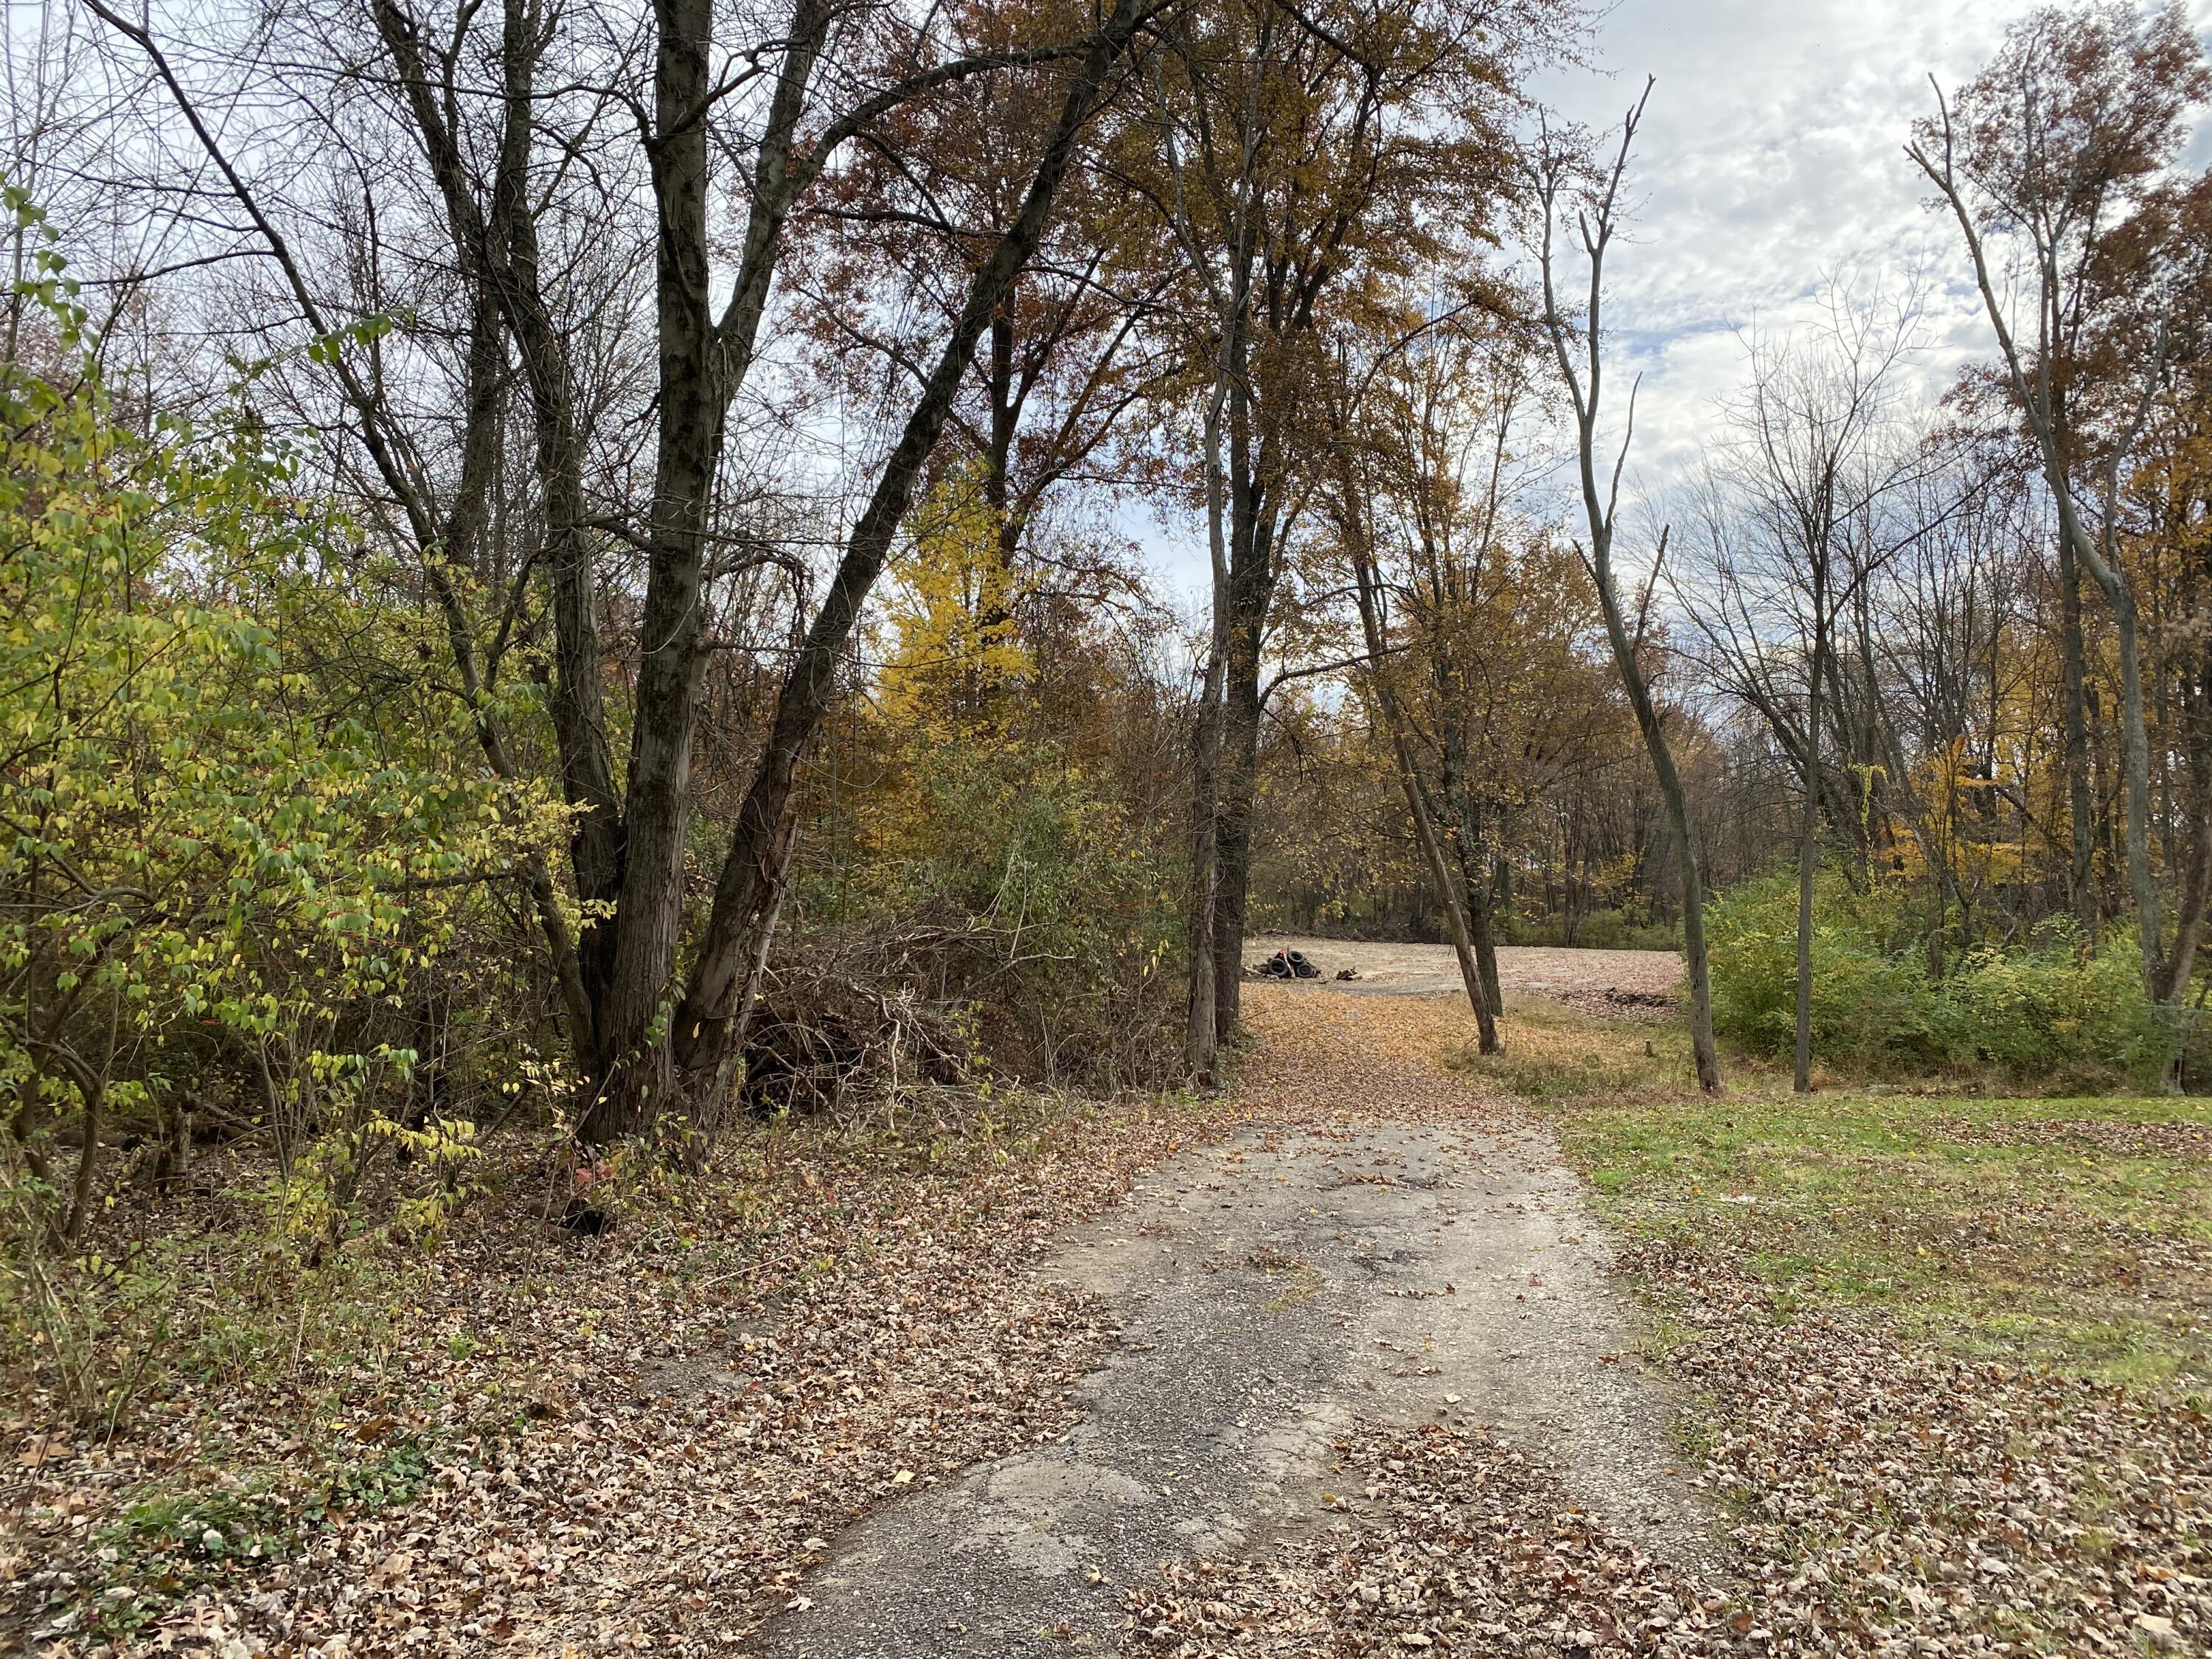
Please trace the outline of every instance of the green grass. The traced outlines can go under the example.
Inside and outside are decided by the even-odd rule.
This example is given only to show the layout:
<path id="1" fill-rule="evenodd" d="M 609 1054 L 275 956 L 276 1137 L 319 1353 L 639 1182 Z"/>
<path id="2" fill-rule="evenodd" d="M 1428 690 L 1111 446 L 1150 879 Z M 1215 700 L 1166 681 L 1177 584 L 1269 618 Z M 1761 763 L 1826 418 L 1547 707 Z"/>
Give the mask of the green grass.
<path id="1" fill-rule="evenodd" d="M 1787 1073 L 1731 1059 L 1729 1093 L 1714 1100 L 1691 1090 L 1682 1032 L 1530 1009 L 1508 1022 L 1505 1057 L 1455 1056 L 1455 1063 L 1531 1099 L 1554 1121 L 1568 1159 L 1583 1173 L 1605 1217 L 1633 1237 L 1674 1238 L 1723 1255 L 1767 1286 L 1781 1315 L 1817 1307 L 1878 1308 L 1904 1328 L 1977 1355 L 2060 1365 L 2133 1386 L 2195 1391 L 2212 1381 L 2212 1102 L 2176 1098 L 2017 1099 L 1962 1094 L 1954 1082 L 1913 1090 L 1834 1084 L 1806 1099 L 1790 1094 Z"/>

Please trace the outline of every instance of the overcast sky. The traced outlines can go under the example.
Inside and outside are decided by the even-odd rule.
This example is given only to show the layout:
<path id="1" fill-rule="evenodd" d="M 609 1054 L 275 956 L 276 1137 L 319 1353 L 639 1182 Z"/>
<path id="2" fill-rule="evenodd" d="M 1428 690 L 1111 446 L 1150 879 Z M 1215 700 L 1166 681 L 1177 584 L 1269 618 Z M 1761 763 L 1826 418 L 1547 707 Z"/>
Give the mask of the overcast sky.
<path id="1" fill-rule="evenodd" d="M 1826 273 L 1847 265 L 1899 278 L 1917 259 L 1943 284 L 1932 296 L 1923 383 L 1947 383 L 1960 360 L 1988 349 L 1978 301 L 1960 270 L 1954 233 L 1923 207 L 1927 187 L 1901 150 L 1914 119 L 1933 109 L 1930 73 L 1949 90 L 1971 76 L 1997 47 L 2008 22 L 2034 9 L 2021 0 L 1624 0 L 1601 25 L 1596 57 L 1609 74 L 1555 75 L 1540 88 L 1548 103 L 1592 125 L 1615 124 L 1648 73 L 1657 77 L 1636 158 L 1642 198 L 1634 243 L 1614 254 L 1609 275 L 1620 358 L 1645 376 L 1637 456 L 1646 474 L 1674 472 L 1691 460 L 1714 403 L 1741 379 L 1744 326 L 1783 327 L 1804 316 Z M 2191 8 L 2202 27 L 2212 3 Z"/>
<path id="2" fill-rule="evenodd" d="M 1619 367 L 1643 375 L 1633 470 L 1647 487 L 1662 488 L 1693 462 L 1715 402 L 1741 380 L 1743 327 L 1783 328 L 1805 315 L 1826 272 L 1852 264 L 1866 274 L 1901 273 L 1918 259 L 1949 287 L 1933 295 L 1920 379 L 1931 394 L 1962 362 L 1989 349 L 1976 297 L 1960 281 L 1956 246 L 1922 204 L 1926 191 L 1902 150 L 1914 118 L 1933 107 L 1929 74 L 1954 88 L 1992 54 L 2008 21 L 2034 9 L 2021 0 L 1623 0 L 1599 27 L 1594 70 L 1548 76 L 1537 88 L 1547 104 L 1593 127 L 1616 124 L 1649 75 L 1657 77 L 1634 160 L 1639 204 L 1631 243 L 1617 246 L 1608 262 L 1609 319 Z M 1194 590 L 1204 574 L 1179 535 L 1152 541 L 1155 561 L 1174 590 Z M 2212 17 L 2212 0 L 2191 5 L 2201 30 Z"/>

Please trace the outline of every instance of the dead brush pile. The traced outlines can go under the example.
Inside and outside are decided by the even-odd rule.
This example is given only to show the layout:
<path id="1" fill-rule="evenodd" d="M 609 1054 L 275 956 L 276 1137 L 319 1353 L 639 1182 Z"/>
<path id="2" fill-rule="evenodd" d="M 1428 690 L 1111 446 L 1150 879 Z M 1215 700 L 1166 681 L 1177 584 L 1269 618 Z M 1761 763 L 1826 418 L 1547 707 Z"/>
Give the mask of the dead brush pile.
<path id="1" fill-rule="evenodd" d="M 981 1084 L 1077 1087 L 1103 1092 L 1170 1085 L 1180 1052 L 1167 1029 L 1177 1006 L 1176 989 L 1158 973 L 1100 974 L 1097 963 L 1063 960 L 1017 928 L 988 919 L 787 936 L 763 976 L 760 999 L 747 1042 L 740 1103 L 753 1116 L 830 1115 L 842 1121 L 905 1108 L 914 1097 Z"/>
<path id="2" fill-rule="evenodd" d="M 852 1104 L 897 1101 L 902 1091 L 921 1086 L 957 1086 L 970 1082 L 985 1062 L 975 1044 L 972 1018 L 951 1000 L 932 994 L 919 957 L 947 944 L 942 932 L 887 939 L 850 936 L 805 941 L 786 951 L 765 975 L 746 1046 L 740 1101 L 756 1116 L 836 1113 Z"/>

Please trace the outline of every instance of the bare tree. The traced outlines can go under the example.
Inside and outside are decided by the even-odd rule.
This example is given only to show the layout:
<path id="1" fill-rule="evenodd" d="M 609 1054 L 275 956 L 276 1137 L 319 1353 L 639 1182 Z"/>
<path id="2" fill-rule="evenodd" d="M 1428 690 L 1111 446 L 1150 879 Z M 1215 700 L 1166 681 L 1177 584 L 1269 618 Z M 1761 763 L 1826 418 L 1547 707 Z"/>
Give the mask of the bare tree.
<path id="1" fill-rule="evenodd" d="M 1650 82 L 1622 122 L 1620 143 L 1610 163 L 1594 170 L 1575 147 L 1556 142 L 1548 126 L 1525 163 L 1540 222 L 1538 252 L 1543 305 L 1540 321 L 1571 404 L 1576 435 L 1578 480 L 1589 538 L 1583 556 L 1597 592 L 1613 657 L 1650 757 L 1676 842 L 1682 875 L 1684 948 L 1691 1003 L 1693 1055 L 1700 1088 L 1717 1092 L 1722 1081 L 1713 1030 L 1709 967 L 1704 927 L 1705 882 L 1686 793 L 1665 725 L 1641 663 L 1649 610 L 1649 584 L 1632 626 L 1620 600 L 1613 554 L 1620 481 L 1633 437 L 1633 391 L 1619 450 L 1602 480 L 1598 451 L 1603 386 L 1604 264 L 1622 217 L 1621 192 L 1635 137 L 1652 88 Z M 1569 213 L 1587 270 L 1587 294 L 1575 312 L 1563 301 L 1559 246 L 1561 222 Z M 1666 552 L 1663 533 L 1655 554 L 1653 580 Z"/>
<path id="2" fill-rule="evenodd" d="M 1888 552 L 1877 511 L 1903 475 L 1893 434 L 1894 371 L 1912 349 L 1917 304 L 1909 292 L 1893 312 L 1844 281 L 1831 281 L 1824 318 L 1806 341 L 1754 333 L 1747 339 L 1749 386 L 1725 407 L 1731 434 L 1699 492 L 1695 521 L 1703 530 L 1700 581 L 1686 585 L 1678 557 L 1674 591 L 1732 691 L 1765 720 L 1803 783 L 1799 831 L 1794 1080 L 1797 1092 L 1811 1089 L 1814 902 L 1823 818 L 1847 830 L 1856 818 L 1847 787 L 1832 781 L 1823 757 L 1831 700 L 1839 704 L 1838 622 L 1864 593 Z"/>

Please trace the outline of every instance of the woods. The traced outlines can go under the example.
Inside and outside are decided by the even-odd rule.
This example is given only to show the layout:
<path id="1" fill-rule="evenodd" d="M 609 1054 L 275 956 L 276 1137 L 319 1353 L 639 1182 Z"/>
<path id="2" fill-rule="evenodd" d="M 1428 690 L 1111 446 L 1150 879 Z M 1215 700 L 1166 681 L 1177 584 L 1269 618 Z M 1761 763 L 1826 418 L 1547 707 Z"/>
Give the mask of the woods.
<path id="1" fill-rule="evenodd" d="M 426 817 L 365 915 L 402 953 L 342 993 L 275 930 L 234 915 L 217 944 L 187 860 L 126 880 L 161 809 L 44 838 L 25 770 L 12 1042 L 26 1170 L 118 1136 L 177 1141 L 288 1100 L 314 1141 L 331 1079 L 353 1078 L 367 1124 L 479 1123 L 443 1103 L 520 1089 L 589 1145 L 644 1135 L 702 1157 L 728 1123 L 764 993 L 792 1038 L 818 962 L 983 1034 L 960 1067 L 1074 1081 L 1168 1081 L 1164 1048 L 1037 1025 L 1034 998 L 1180 1023 L 1188 1075 L 1217 1076 L 1256 921 L 1401 930 L 1456 941 L 1492 1047 L 1502 939 L 1680 936 L 1701 1083 L 1717 1088 L 1705 897 L 1787 860 L 1796 866 L 1794 1073 L 1809 1087 L 1820 897 L 1888 907 L 1937 981 L 1983 955 L 2132 933 L 2173 1079 L 2194 1049 L 2195 960 L 2211 864 L 2195 433 L 2197 184 L 2171 162 L 2212 81 L 2173 14 L 2039 13 L 1905 141 L 1951 222 L 1994 348 L 1932 409 L 1902 390 L 1925 360 L 1924 276 L 1830 276 L 1817 325 L 1746 335 L 1747 391 L 1720 411 L 1701 471 L 1632 495 L 1636 386 L 1607 385 L 1607 261 L 1632 211 L 1639 101 L 1609 137 L 1531 117 L 1518 88 L 1577 38 L 1571 9 L 1419 4 L 1322 15 L 1259 7 L 661 16 L 644 35 L 577 12 L 275 14 L 272 58 L 244 34 L 178 42 L 98 6 L 27 51 L 9 333 L 21 453 L 96 493 L 77 508 L 20 472 L 26 524 L 144 514 L 131 557 L 64 605 L 224 630 L 270 630 L 270 605 L 377 619 L 373 644 L 274 630 L 265 648 L 331 772 L 377 779 L 405 757 L 469 851 Z M 31 634 L 27 661 L 59 651 L 18 765 L 169 766 L 76 708 L 133 707 L 172 653 L 103 658 Z M 282 771 L 236 826 L 320 895 L 343 890 L 363 841 L 289 825 Z M 1182 617 L 1127 538 L 1144 513 L 1203 542 L 1211 617 Z M 180 929 L 160 997 L 125 967 L 161 926 Z M 386 1028 L 440 1029 L 458 1000 L 476 1036 L 442 1058 Z M 282 517 L 298 550 L 271 566 L 254 514 Z M 85 1157 L 63 1233 L 105 1189 Z M 214 453 L 239 500 L 196 503 Z M 265 694 L 241 689 L 224 720 L 256 725 Z M 241 979 L 232 999 L 201 975 L 211 951 Z M 127 177 L 87 165 L 128 134 Z M 1033 951 L 1040 902 L 1072 933 Z M 480 939 L 464 972 L 434 939 Z"/>
<path id="2" fill-rule="evenodd" d="M 876 595 L 896 546 L 925 561 L 933 515 L 978 516 L 983 541 L 917 623 L 962 653 L 974 714 L 998 728 L 1031 719 L 1047 675 L 988 660 L 1045 628 L 1098 646 L 1158 604 L 1106 528 L 1133 489 L 1200 496 L 1220 552 L 1215 627 L 1194 696 L 1158 653 L 1116 667 L 1102 726 L 1153 703 L 1195 732 L 1196 773 L 1159 754 L 1108 786 L 1101 808 L 1188 793 L 1198 870 L 1188 910 L 1189 1061 L 1201 1075 L 1237 1018 L 1263 712 L 1284 664 L 1271 644 L 1308 549 L 1298 496 L 1311 459 L 1291 414 L 1372 289 L 1470 251 L 1504 200 L 1498 170 L 1516 77 L 1562 40 L 1568 17 L 1535 9 L 1486 33 L 1473 15 L 1414 8 L 1336 27 L 1295 14 L 977 14 L 921 22 L 811 7 L 717 45 L 716 18 L 663 16 L 637 57 L 612 25 L 521 8 L 434 16 L 380 5 L 362 18 L 276 18 L 297 48 L 268 70 L 246 43 L 179 50 L 153 27 L 98 9 L 81 24 L 106 90 L 58 48 L 29 67 L 53 76 L 54 134 L 100 131 L 91 100 L 126 86 L 145 171 L 127 186 L 87 173 L 66 139 L 37 134 L 21 199 L 71 200 L 87 228 L 216 190 L 228 235 L 180 214 L 164 228 L 166 276 L 104 253 L 96 282 L 119 301 L 56 384 L 103 384 L 110 360 L 163 358 L 189 315 L 243 370 L 229 391 L 118 387 L 152 420 L 207 409 L 289 434 L 298 481 L 391 567 L 392 601 L 433 628 L 416 679 L 481 751 L 447 763 L 499 796 L 557 799 L 559 823 L 477 878 L 523 894 L 532 927 L 503 944 L 524 970 L 507 1032 L 564 1074 L 545 1094 L 586 1141 L 714 1135 L 722 1126 L 793 878 L 823 843 L 800 775 L 840 771 L 824 721 L 896 693 L 892 671 L 860 665 L 894 622 Z M 326 164 L 307 169 L 237 125 L 249 109 L 305 119 L 327 135 Z M 1137 432 L 1180 433 L 1187 412 L 1202 434 L 1197 460 Z M 1508 309 L 1487 268 L 1466 274 L 1494 324 Z M 15 300 L 18 336 L 52 331 L 28 289 Z M 18 245 L 66 235 L 48 209 Z"/>
<path id="3" fill-rule="evenodd" d="M 265 1387 L 283 1424 L 459 1238 L 722 1240 L 749 1294 L 802 1145 L 859 1146 L 885 1216 L 927 1212 L 896 1180 L 1003 1182 L 1094 1156 L 1121 1178 L 1244 1121 L 1287 1030 L 1247 1007 L 1264 935 L 1449 948 L 1459 992 L 1449 1066 L 1548 1100 L 1556 1018 L 1609 995 L 1683 1114 L 1782 1089 L 1812 1114 L 1842 1091 L 2135 1094 L 2191 1110 L 2212 1082 L 2205 926 L 2212 868 L 2212 173 L 2200 173 L 2212 64 L 2185 9 L 2101 0 L 2011 12 L 1974 70 L 1899 86 L 1864 163 L 1922 200 L 1912 236 L 1869 225 L 1851 262 L 1794 271 L 1759 313 L 1668 307 L 1654 293 L 1727 255 L 1676 234 L 1663 111 L 1699 96 L 1629 63 L 1583 124 L 1559 91 L 1606 56 L 1609 16 L 1571 0 L 964 0 L 956 6 L 432 0 L 168 9 L 60 0 L 10 14 L 7 318 L 0 347 L 0 1201 L 5 1363 L 27 1404 L 9 1434 L 128 1439 L 135 1413 Z M 1680 992 L 1617 982 L 1516 980 L 1516 950 L 1679 955 Z"/>

